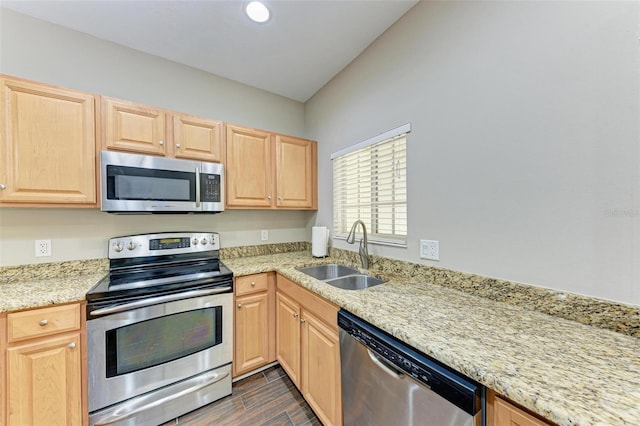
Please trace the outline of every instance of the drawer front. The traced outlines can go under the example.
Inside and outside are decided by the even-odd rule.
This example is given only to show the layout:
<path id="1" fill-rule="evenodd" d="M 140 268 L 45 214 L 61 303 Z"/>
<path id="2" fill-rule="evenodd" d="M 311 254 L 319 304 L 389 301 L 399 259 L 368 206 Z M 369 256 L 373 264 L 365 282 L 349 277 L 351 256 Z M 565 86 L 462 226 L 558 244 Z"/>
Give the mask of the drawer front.
<path id="1" fill-rule="evenodd" d="M 76 330 L 80 329 L 80 304 L 65 305 L 32 310 L 7 314 L 7 326 L 8 342 L 12 342 L 64 332 Z"/>
<path id="2" fill-rule="evenodd" d="M 261 273 L 259 274 L 236 277 L 236 283 L 235 294 L 239 296 L 256 292 L 262 291 L 266 291 L 268 288 L 268 273 Z"/>

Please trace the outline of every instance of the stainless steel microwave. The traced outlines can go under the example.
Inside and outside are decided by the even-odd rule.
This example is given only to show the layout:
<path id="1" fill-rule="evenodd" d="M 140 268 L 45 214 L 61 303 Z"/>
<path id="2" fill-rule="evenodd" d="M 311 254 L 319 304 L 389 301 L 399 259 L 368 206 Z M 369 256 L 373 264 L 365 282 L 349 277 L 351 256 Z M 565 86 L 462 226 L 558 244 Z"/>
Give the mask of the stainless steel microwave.
<path id="1" fill-rule="evenodd" d="M 106 151 L 101 151 L 101 210 L 114 213 L 216 213 L 224 211 L 224 168 L 222 164 Z"/>

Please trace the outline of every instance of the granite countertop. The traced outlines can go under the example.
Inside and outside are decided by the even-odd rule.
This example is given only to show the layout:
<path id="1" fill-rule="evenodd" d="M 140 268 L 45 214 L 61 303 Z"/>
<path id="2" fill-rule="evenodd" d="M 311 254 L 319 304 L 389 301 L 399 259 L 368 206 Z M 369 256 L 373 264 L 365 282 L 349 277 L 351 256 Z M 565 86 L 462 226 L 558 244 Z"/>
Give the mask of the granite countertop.
<path id="1" fill-rule="evenodd" d="M 559 425 L 640 425 L 640 339 L 626 335 L 578 323 L 506 303 L 494 301 L 423 281 L 419 277 L 380 275 L 388 280 L 386 284 L 359 291 L 340 290 L 299 272 L 295 267 L 336 261 L 329 259 L 313 259 L 305 252 L 223 260 L 238 276 L 274 270 L 345 309 L 395 336 L 399 339 Z"/>
<path id="2" fill-rule="evenodd" d="M 84 301 L 86 293 L 90 289 L 108 273 L 108 260 L 96 260 L 65 262 L 57 264 L 28 265 L 2 268 L 0 276 L 0 313 L 48 306 L 57 304 Z"/>
<path id="3" fill-rule="evenodd" d="M 264 272 L 275 271 L 393 335 L 399 339 L 559 425 L 586 426 L 640 425 L 640 338 L 549 315 L 526 307 L 493 300 L 432 283 L 424 274 L 382 268 L 368 272 L 386 279 L 388 283 L 365 290 L 351 291 L 338 289 L 297 271 L 296 267 L 334 262 L 355 266 L 344 259 L 333 258 L 317 259 L 311 257 L 308 250 L 246 257 L 223 258 L 224 263 L 238 276 Z M 85 293 L 108 272 L 108 262 L 104 259 L 52 265 L 2 268 L 0 275 L 0 313 L 10 311 L 84 300 Z"/>

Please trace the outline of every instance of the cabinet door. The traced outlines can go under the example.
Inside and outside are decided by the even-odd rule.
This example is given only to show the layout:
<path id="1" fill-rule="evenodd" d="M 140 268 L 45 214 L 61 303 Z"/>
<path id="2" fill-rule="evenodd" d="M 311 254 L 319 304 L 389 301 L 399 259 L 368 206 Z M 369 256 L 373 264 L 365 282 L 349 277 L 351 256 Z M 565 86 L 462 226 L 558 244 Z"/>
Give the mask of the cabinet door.
<path id="1" fill-rule="evenodd" d="M 316 142 L 284 136 L 277 134 L 275 138 L 276 156 L 276 175 L 277 187 L 276 192 L 277 196 L 276 203 L 277 207 L 305 209 L 317 208 L 317 177 Z"/>
<path id="2" fill-rule="evenodd" d="M 0 192 L 0 202 L 71 204 L 96 204 L 96 170 L 95 99 L 91 94 L 18 80 L 0 78 L 0 106 L 2 125 L 0 140 L 0 184 L 5 186 Z"/>
<path id="3" fill-rule="evenodd" d="M 269 340 L 268 295 L 266 291 L 261 293 L 236 298 L 235 333 L 235 339 L 234 376 L 240 375 L 267 364 L 269 361 Z"/>
<path id="4" fill-rule="evenodd" d="M 506 401 L 497 397 L 495 400 L 495 417 L 493 426 L 549 426 L 549 424 L 532 416 Z"/>
<path id="5" fill-rule="evenodd" d="M 81 388 L 81 366 L 80 333 L 73 333 L 61 336 L 44 338 L 32 343 L 14 347 L 7 349 L 8 376 L 7 383 L 9 412 L 8 425 L 79 425 L 82 421 Z"/>
<path id="6" fill-rule="evenodd" d="M 271 207 L 273 203 L 272 176 L 272 163 L 270 134 L 262 131 L 227 125 L 226 158 L 226 202 L 228 207 Z"/>
<path id="7" fill-rule="evenodd" d="M 301 356 L 302 364 L 302 392 L 303 396 L 318 416 L 324 425 L 342 425 L 341 389 L 340 374 L 340 354 L 338 333 L 330 328 L 322 321 L 303 309 L 301 320 L 302 326 Z"/>
<path id="8" fill-rule="evenodd" d="M 166 140 L 166 115 L 165 111 L 151 107 L 122 100 L 103 98 L 104 130 L 104 148 L 109 149 L 156 155 L 171 155 L 170 145 Z"/>
<path id="9" fill-rule="evenodd" d="M 223 162 L 222 123 L 223 122 L 180 114 L 176 114 L 173 118 L 175 152 L 174 157 L 180 158 L 190 159 L 213 162 Z"/>
<path id="10" fill-rule="evenodd" d="M 287 373 L 289 377 L 296 386 L 300 388 L 300 324 L 299 320 L 300 314 L 300 309 L 298 305 L 278 291 L 276 298 L 276 356 L 281 365 Z"/>

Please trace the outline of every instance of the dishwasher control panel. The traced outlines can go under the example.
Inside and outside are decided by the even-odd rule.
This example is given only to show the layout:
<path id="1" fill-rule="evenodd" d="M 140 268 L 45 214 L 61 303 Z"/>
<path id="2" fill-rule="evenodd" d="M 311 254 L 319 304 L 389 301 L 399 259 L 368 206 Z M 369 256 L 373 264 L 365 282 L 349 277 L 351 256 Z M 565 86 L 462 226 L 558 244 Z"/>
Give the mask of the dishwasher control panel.
<path id="1" fill-rule="evenodd" d="M 341 310 L 338 315 L 338 327 L 377 355 L 379 361 L 388 368 L 400 370 L 396 374 L 404 374 L 409 376 L 471 414 L 475 414 L 481 408 L 481 385 L 402 342 L 385 332 L 357 317 L 345 311 Z"/>

